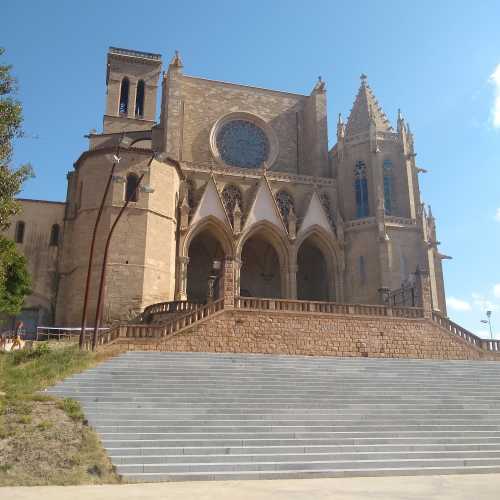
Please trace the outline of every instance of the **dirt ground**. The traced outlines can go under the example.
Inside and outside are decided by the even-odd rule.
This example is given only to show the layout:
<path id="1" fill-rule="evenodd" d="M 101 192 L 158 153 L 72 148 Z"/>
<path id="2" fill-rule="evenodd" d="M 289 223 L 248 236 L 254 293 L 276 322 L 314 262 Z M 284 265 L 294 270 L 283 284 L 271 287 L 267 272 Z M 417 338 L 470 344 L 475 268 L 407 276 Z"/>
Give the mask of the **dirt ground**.
<path id="1" fill-rule="evenodd" d="M 57 401 L 40 401 L 32 404 L 28 412 L 5 412 L 4 436 L 0 436 L 0 486 L 14 485 L 87 484 L 117 483 L 117 478 L 110 463 L 98 441 L 96 434 L 86 425 L 85 421 L 72 419 L 59 407 Z"/>

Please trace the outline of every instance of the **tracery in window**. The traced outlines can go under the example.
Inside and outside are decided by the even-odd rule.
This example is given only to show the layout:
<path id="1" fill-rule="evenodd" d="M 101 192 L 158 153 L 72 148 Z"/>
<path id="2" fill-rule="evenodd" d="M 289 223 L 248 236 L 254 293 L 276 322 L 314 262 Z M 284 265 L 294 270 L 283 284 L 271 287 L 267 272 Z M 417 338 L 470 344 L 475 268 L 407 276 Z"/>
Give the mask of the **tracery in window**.
<path id="1" fill-rule="evenodd" d="M 368 217 L 369 215 L 368 189 L 366 169 L 365 161 L 357 161 L 355 167 L 354 173 L 355 181 L 356 216 L 359 218 Z"/>
<path id="2" fill-rule="evenodd" d="M 242 211 L 242 195 L 240 189 L 236 186 L 232 184 L 228 184 L 223 188 L 222 195 L 222 199 L 228 215 L 233 224 L 233 212 L 237 204 Z"/>
<path id="3" fill-rule="evenodd" d="M 286 224 L 288 224 L 288 220 L 291 209 L 295 212 L 295 207 L 293 198 L 288 192 L 284 190 L 280 190 L 276 195 L 276 201 L 281 214 Z"/>

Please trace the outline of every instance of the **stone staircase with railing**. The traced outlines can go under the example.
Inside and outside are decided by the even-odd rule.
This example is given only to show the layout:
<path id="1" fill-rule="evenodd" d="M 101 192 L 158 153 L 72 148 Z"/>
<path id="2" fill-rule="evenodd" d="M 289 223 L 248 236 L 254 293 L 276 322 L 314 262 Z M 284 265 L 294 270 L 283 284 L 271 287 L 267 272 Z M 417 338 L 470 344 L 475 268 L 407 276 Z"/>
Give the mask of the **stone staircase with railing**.
<path id="1" fill-rule="evenodd" d="M 500 363 L 488 361 L 452 361 L 318 357 L 199 353 L 129 352 L 113 358 L 83 373 L 72 376 L 49 390 L 50 394 L 80 400 L 90 424 L 96 429 L 118 473 L 127 481 L 160 481 L 292 478 L 500 472 Z"/>
<path id="2" fill-rule="evenodd" d="M 100 333 L 98 343 L 100 347 L 117 343 L 136 349 L 143 347 L 150 349 L 162 350 L 175 335 L 191 330 L 202 323 L 211 320 L 214 316 L 231 312 L 243 312 L 279 314 L 299 314 L 334 318 L 338 317 L 351 318 L 395 319 L 399 318 L 429 323 L 440 334 L 445 333 L 459 339 L 478 355 L 490 359 L 500 359 L 500 340 L 482 339 L 435 311 L 426 318 L 423 307 L 355 304 L 345 304 L 329 302 L 307 301 L 280 299 L 268 299 L 248 297 L 236 297 L 230 307 L 226 307 L 223 299 L 206 304 L 194 304 L 187 302 L 168 302 L 156 304 L 148 307 L 139 318 L 144 323 L 119 325 Z M 418 334 L 414 342 L 419 343 Z"/>

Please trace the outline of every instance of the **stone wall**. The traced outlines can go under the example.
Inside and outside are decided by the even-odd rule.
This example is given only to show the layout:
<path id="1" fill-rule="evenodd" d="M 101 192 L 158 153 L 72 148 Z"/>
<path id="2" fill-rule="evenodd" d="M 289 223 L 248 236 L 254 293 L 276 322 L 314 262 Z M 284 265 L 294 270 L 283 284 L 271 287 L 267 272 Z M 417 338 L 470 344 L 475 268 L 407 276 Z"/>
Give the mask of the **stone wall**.
<path id="1" fill-rule="evenodd" d="M 415 319 L 371 317 L 253 311 L 236 310 L 225 310 L 188 330 L 175 335 L 161 345 L 161 350 L 192 352 L 230 352 L 354 357 L 416 358 L 445 359 L 495 359 L 495 355 L 486 353 L 447 332 L 429 320 Z"/>
<path id="2" fill-rule="evenodd" d="M 17 244 L 17 249 L 26 257 L 28 264 L 28 269 L 32 282 L 32 293 L 25 299 L 24 310 L 31 311 L 30 316 L 20 316 L 31 331 L 36 324 L 50 324 L 53 320 L 55 299 L 58 293 L 59 277 L 59 257 L 63 235 L 63 224 L 65 208 L 65 203 L 36 200 L 20 199 L 21 211 L 11 218 L 11 224 L 4 236 L 15 241 L 17 223 L 21 221 L 25 223 L 24 237 L 22 242 Z M 59 228 L 58 242 L 51 242 L 52 227 L 57 224 Z"/>

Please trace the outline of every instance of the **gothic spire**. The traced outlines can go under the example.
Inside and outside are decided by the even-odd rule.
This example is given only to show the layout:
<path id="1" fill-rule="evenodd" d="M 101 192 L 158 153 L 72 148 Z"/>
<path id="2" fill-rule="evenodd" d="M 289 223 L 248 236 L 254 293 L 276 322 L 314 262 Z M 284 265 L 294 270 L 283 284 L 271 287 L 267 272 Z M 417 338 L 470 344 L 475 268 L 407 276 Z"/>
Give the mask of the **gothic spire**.
<path id="1" fill-rule="evenodd" d="M 367 76 L 363 73 L 360 78 L 361 84 L 352 109 L 347 122 L 346 135 L 351 136 L 363 132 L 368 131 L 371 123 L 375 124 L 377 129 L 383 131 L 392 131 L 392 128 L 385 114 L 379 105 L 370 87 L 367 82 Z"/>

